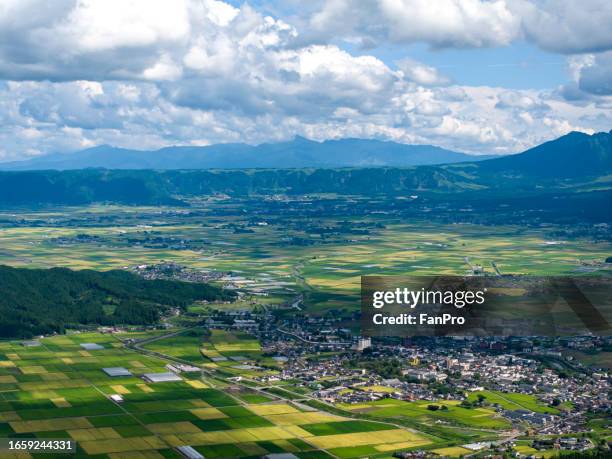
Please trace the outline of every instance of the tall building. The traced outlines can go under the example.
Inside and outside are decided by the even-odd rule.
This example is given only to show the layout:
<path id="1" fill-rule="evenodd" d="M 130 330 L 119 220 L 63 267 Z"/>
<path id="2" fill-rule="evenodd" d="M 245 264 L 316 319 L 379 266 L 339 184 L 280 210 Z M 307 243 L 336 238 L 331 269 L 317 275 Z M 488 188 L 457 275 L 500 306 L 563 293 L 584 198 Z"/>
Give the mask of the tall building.
<path id="1" fill-rule="evenodd" d="M 366 338 L 362 337 L 358 341 L 357 345 L 356 350 L 361 352 L 367 348 L 371 347 L 371 338 L 367 337 Z"/>

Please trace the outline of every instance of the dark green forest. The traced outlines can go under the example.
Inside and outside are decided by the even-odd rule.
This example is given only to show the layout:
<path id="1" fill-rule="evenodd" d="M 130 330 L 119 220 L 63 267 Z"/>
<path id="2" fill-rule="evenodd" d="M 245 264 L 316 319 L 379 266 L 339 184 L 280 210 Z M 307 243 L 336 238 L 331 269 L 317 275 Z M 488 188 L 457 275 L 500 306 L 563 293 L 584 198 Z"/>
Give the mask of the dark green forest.
<path id="1" fill-rule="evenodd" d="M 42 334 L 61 333 L 67 328 L 82 325 L 152 324 L 158 321 L 162 313 L 173 307 L 183 308 L 197 300 L 231 299 L 232 294 L 212 285 L 163 280 L 146 280 L 129 272 L 116 270 L 103 272 L 89 270 L 75 271 L 64 268 L 39 269 L 14 268 L 0 265 L 0 337 L 29 337 Z"/>
<path id="2" fill-rule="evenodd" d="M 110 170 L 95 169 L 62 171 L 0 172 L 0 205 L 7 208 L 55 205 L 84 205 L 96 202 L 116 203 L 131 205 L 162 205 L 189 206 L 190 199 L 218 194 L 225 194 L 239 198 L 272 194 L 305 195 L 321 193 L 382 198 L 381 205 L 390 208 L 407 205 L 411 206 L 423 204 L 437 208 L 447 205 L 449 209 L 471 207 L 474 214 L 497 215 L 502 209 L 504 216 L 493 223 L 514 223 L 506 214 L 518 213 L 545 216 L 545 221 L 557 223 L 576 222 L 612 222 L 612 192 L 609 181 L 611 168 L 601 170 L 602 176 L 556 180 L 526 176 L 517 177 L 500 173 L 480 173 L 475 165 L 463 164 L 437 167 L 426 166 L 409 169 L 394 169 L 386 168 L 364 169 L 237 170 L 225 171 L 192 170 L 188 171 Z M 419 200 L 408 204 L 388 198 L 417 195 Z"/>

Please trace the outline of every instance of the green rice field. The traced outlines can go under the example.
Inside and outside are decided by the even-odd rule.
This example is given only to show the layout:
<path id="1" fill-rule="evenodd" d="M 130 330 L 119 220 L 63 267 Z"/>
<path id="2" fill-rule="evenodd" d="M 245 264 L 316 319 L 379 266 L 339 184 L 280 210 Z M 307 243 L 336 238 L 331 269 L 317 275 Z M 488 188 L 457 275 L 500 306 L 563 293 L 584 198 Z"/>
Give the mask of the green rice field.
<path id="1" fill-rule="evenodd" d="M 608 269 L 601 264 L 612 252 L 612 244 L 583 237 L 559 237 L 560 226 L 533 227 L 506 225 L 447 224 L 424 221 L 403 221 L 382 215 L 357 217 L 344 215 L 328 215 L 318 218 L 275 215 L 261 225 L 251 223 L 252 217 L 243 216 L 242 202 L 208 202 L 206 207 L 192 207 L 189 212 L 178 208 L 154 207 L 93 206 L 24 212 L 18 215 L 0 211 L 0 264 L 35 267 L 65 266 L 75 269 L 115 269 L 172 262 L 200 271 L 231 272 L 233 284 L 254 294 L 265 293 L 267 304 L 279 304 L 297 292 L 307 292 L 307 306 L 312 313 L 355 307 L 361 275 L 466 274 L 470 269 L 466 260 L 493 274 L 492 262 L 503 273 L 517 273 L 537 275 L 577 274 Z M 323 236 L 309 232 L 308 228 L 341 228 L 349 224 L 354 231 L 348 235 Z M 249 308 L 253 302 L 245 301 L 227 308 Z M 248 228 L 247 235 L 235 228 Z"/>
<path id="2" fill-rule="evenodd" d="M 217 388 L 207 372 L 182 373 L 180 382 L 148 382 L 141 375 L 166 371 L 167 361 L 129 349 L 114 335 L 95 333 L 77 333 L 40 339 L 37 346 L 27 346 L 19 341 L 0 342 L 0 433 L 9 438 L 62 438 L 75 440 L 78 445 L 78 457 L 116 458 L 135 457 L 180 457 L 173 447 L 189 444 L 209 458 L 257 457 L 274 452 L 291 452 L 303 459 L 334 457 L 328 452 L 352 446 L 370 448 L 383 458 L 387 451 L 403 448 L 436 445 L 427 435 L 392 425 L 352 419 L 295 405 L 289 401 L 240 386 Z M 173 352 L 182 357 L 191 356 L 190 347 L 179 334 L 161 347 L 164 340 L 154 341 L 158 350 Z M 123 367 L 131 372 L 130 376 L 109 377 L 102 368 Z M 245 342 L 250 347 L 249 339 L 224 336 L 216 343 L 226 345 Z M 102 349 L 86 350 L 81 347 L 83 343 L 97 343 Z M 122 396 L 123 401 L 117 404 L 108 397 L 113 394 Z M 344 450 L 343 457 L 357 457 Z"/>

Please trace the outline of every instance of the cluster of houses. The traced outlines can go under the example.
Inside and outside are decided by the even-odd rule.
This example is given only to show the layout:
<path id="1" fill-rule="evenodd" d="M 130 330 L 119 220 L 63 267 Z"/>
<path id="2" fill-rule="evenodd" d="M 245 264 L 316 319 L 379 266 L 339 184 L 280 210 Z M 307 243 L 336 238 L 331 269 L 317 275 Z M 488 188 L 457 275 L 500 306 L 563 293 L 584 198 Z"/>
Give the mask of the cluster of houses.
<path id="1" fill-rule="evenodd" d="M 183 265 L 172 262 L 164 262 L 156 264 L 143 264 L 125 268 L 146 279 L 169 279 L 190 282 L 204 283 L 218 280 L 224 277 L 227 273 L 210 270 L 198 270 L 190 269 Z"/>
<path id="2" fill-rule="evenodd" d="M 574 437 L 563 437 L 553 438 L 537 439 L 533 441 L 532 448 L 539 450 L 545 450 L 556 449 L 560 450 L 583 451 L 591 449 L 595 446 L 590 438 L 585 436 L 580 438 Z"/>
<path id="3" fill-rule="evenodd" d="M 291 337 L 272 327 L 260 329 L 260 337 L 272 353 L 288 356 L 288 362 L 275 377 L 279 380 L 298 380 L 313 390 L 314 396 L 331 403 L 361 403 L 388 397 L 406 400 L 437 400 L 445 398 L 462 399 L 472 392 L 486 389 L 509 393 L 531 394 L 544 406 L 572 406 L 571 414 L 561 410 L 553 415 L 524 409 L 507 409 L 490 401 L 486 402 L 517 426 L 531 426 L 542 433 L 558 435 L 584 431 L 587 411 L 596 411 L 604 413 L 612 408 L 609 397 L 610 377 L 605 370 L 593 371 L 568 358 L 566 350 L 610 345 L 609 338 L 589 337 L 569 337 L 538 340 L 531 338 L 514 338 L 506 340 L 477 338 L 433 339 L 425 343 L 408 339 L 398 344 L 389 344 L 350 337 L 345 329 L 335 327 L 333 318 L 300 318 L 293 322 L 282 323 L 282 329 L 291 331 Z M 374 360 L 394 358 L 401 362 L 401 378 L 385 379 L 373 372 L 345 364 L 357 353 L 363 353 L 367 349 L 369 358 Z M 579 372 L 562 372 L 541 363 L 545 359 L 567 364 L 569 369 L 574 368 Z M 320 358 L 304 358 L 331 349 L 339 352 Z M 442 385 L 448 389 L 445 393 L 435 392 L 432 388 Z M 343 340 L 344 346 L 339 345 L 339 340 Z"/>
<path id="4" fill-rule="evenodd" d="M 508 419 L 515 422 L 522 422 L 530 424 L 535 426 L 539 426 L 543 427 L 547 425 L 551 424 L 557 421 L 559 417 L 549 414 L 541 413 L 523 409 L 516 410 L 503 410 L 503 416 Z"/>

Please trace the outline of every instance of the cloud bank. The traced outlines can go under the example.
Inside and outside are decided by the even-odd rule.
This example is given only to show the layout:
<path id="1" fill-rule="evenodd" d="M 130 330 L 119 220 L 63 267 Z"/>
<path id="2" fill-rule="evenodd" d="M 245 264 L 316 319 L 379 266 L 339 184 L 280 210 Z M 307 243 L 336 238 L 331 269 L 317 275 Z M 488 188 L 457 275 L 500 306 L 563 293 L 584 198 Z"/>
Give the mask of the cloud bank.
<path id="1" fill-rule="evenodd" d="M 307 16 L 268 17 L 247 4 L 238 8 L 220 1 L 92 0 L 2 0 L 0 10 L 0 160 L 12 160 L 48 152 L 73 150 L 104 143 L 133 148 L 152 148 L 175 144 L 199 145 L 222 142 L 259 142 L 287 139 L 297 134 L 316 139 L 351 137 L 374 137 L 409 143 L 430 143 L 459 150 L 488 153 L 517 151 L 572 130 L 594 131 L 610 128 L 612 50 L 612 8 L 604 1 L 554 2 L 443 0 L 434 4 L 420 0 L 334 0 L 310 5 Z M 507 45 L 525 39 L 545 49 L 567 55 L 572 77 L 567 85 L 547 91 L 461 86 L 437 69 L 407 57 L 391 65 L 367 54 L 355 55 L 339 47 L 339 40 L 366 46 L 384 43 L 426 42 L 433 48 L 475 48 Z M 588 7 L 599 7 L 597 14 L 587 14 Z"/>

